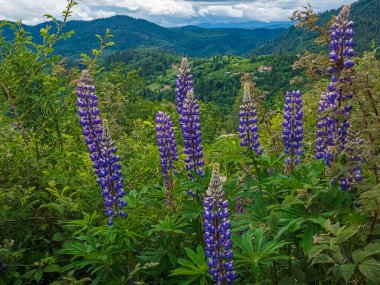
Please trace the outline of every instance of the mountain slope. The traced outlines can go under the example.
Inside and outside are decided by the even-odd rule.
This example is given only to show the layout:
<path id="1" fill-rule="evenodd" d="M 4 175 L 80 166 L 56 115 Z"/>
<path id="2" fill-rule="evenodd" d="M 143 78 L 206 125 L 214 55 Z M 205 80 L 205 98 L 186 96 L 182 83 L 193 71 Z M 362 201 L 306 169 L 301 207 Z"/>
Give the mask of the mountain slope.
<path id="1" fill-rule="evenodd" d="M 292 24 L 292 22 L 288 21 L 263 22 L 261 21 L 249 21 L 247 22 L 225 22 L 227 23 L 221 22 L 223 23 L 215 22 L 216 23 L 210 22 L 202 22 L 197 24 L 197 26 L 205 28 L 238 28 L 249 29 L 264 28 L 268 29 L 283 28 L 289 28 Z"/>
<path id="2" fill-rule="evenodd" d="M 92 21 L 69 21 L 65 27 L 65 31 L 74 30 L 75 34 L 70 38 L 65 41 L 59 43 L 56 48 L 56 52 L 67 56 L 76 57 L 81 53 L 85 52 L 87 53 L 97 46 L 95 34 L 104 34 L 106 28 L 110 28 L 111 32 L 114 36 L 113 40 L 116 45 L 107 49 L 110 52 L 142 47 L 155 47 L 191 56 L 204 57 L 211 56 L 215 54 L 236 54 L 241 55 L 247 53 L 264 41 L 275 37 L 285 31 L 285 29 L 244 29 L 228 28 L 208 29 L 192 26 L 188 26 L 180 28 L 165 28 L 145 20 L 137 19 L 126 16 L 116 16 L 108 18 L 94 20 Z M 38 39 L 40 29 L 50 23 L 45 23 L 35 26 L 25 26 L 25 29 Z M 9 31 L 5 31 L 5 35 L 11 37 Z"/>
<path id="3" fill-rule="evenodd" d="M 355 34 L 356 50 L 361 51 L 370 48 L 373 40 L 378 45 L 380 45 L 380 0 L 360 0 L 351 5 L 351 9 L 350 18 L 355 22 Z M 297 52 L 305 50 L 317 51 L 321 49 L 314 41 L 318 35 L 318 33 L 295 28 L 293 25 L 284 33 L 277 37 L 254 48 L 253 52 L 257 54 L 269 54 L 276 53 Z M 319 15 L 322 24 L 326 24 L 333 16 L 338 15 L 340 9 L 327 11 Z"/>

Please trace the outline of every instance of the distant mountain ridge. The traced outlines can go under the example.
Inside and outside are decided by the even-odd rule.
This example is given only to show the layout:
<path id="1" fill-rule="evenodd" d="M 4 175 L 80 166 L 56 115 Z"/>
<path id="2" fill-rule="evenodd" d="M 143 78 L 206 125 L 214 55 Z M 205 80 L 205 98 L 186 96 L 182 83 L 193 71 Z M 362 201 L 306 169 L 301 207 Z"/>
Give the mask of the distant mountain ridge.
<path id="1" fill-rule="evenodd" d="M 81 53 L 89 53 L 98 45 L 95 34 L 103 35 L 106 28 L 110 28 L 114 38 L 115 46 L 107 48 L 108 55 L 114 52 L 138 48 L 157 48 L 178 54 L 196 57 L 208 57 L 218 54 L 222 55 L 231 54 L 239 55 L 288 53 L 301 52 L 305 50 L 318 51 L 323 49 L 313 41 L 319 35 L 315 32 L 297 29 L 292 25 L 286 29 L 279 27 L 288 25 L 292 22 L 269 22 L 267 27 L 253 28 L 267 23 L 252 21 L 240 23 L 226 23 L 226 27 L 219 23 L 199 23 L 204 27 L 194 26 L 188 26 L 172 28 L 167 28 L 142 19 L 137 19 L 127 16 L 114 16 L 109 18 L 98 19 L 90 21 L 68 21 L 64 31 L 74 30 L 75 34 L 65 41 L 60 41 L 56 47 L 56 52 L 67 57 L 78 58 Z M 360 52 L 370 48 L 372 40 L 380 47 L 380 0 L 360 0 L 351 5 L 350 17 L 355 23 L 355 33 L 356 50 Z M 39 30 L 50 23 L 44 23 L 34 26 L 25 26 L 26 30 L 32 34 L 35 39 L 40 39 Z M 340 9 L 335 9 L 320 14 L 321 23 L 327 23 L 331 18 L 339 13 Z M 13 37 L 8 29 L 2 34 L 9 38 Z M 235 29 L 230 27 L 236 25 Z"/>
<path id="2" fill-rule="evenodd" d="M 252 21 L 248 21 L 244 22 L 235 22 L 217 23 L 205 22 L 199 23 L 195 26 L 197 26 L 205 28 L 233 28 L 252 29 L 262 28 L 269 29 L 273 29 L 282 28 L 286 29 L 293 25 L 294 24 L 290 21 L 276 21 L 272 22 Z"/>
<path id="3" fill-rule="evenodd" d="M 370 50 L 373 40 L 378 47 L 380 44 L 380 0 L 360 0 L 352 4 L 351 3 L 350 18 L 355 24 L 355 47 L 357 51 Z M 322 48 L 314 42 L 319 33 L 307 31 L 303 29 L 298 29 L 293 26 L 291 26 L 288 30 L 277 37 L 257 46 L 258 47 L 253 48 L 253 53 L 258 54 L 271 54 L 276 53 L 299 52 L 304 50 L 317 51 Z M 319 16 L 322 24 L 324 24 L 331 20 L 333 16 L 339 15 L 340 9 L 334 9 L 320 14 Z"/>
<path id="4" fill-rule="evenodd" d="M 248 53 L 260 44 L 277 36 L 286 31 L 285 29 L 266 29 L 262 28 L 256 29 L 222 28 L 209 29 L 193 26 L 187 26 L 179 28 L 166 28 L 142 19 L 137 19 L 127 16 L 114 16 L 109 18 L 98 19 L 90 21 L 69 21 L 65 27 L 65 31 L 75 30 L 75 34 L 70 38 L 64 41 L 59 42 L 56 47 L 56 52 L 65 56 L 72 57 L 77 57 L 82 53 L 89 53 L 92 49 L 97 47 L 96 34 L 101 35 L 105 33 L 106 28 L 110 28 L 114 38 L 115 46 L 107 48 L 108 53 L 135 48 L 148 47 L 153 47 L 191 56 L 202 57 L 208 57 L 217 54 L 232 54 L 243 55 Z M 32 34 L 37 40 L 40 38 L 39 31 L 49 23 L 44 23 L 34 26 L 24 26 L 26 30 Z M 13 35 L 7 29 L 4 34 L 8 39 Z"/>

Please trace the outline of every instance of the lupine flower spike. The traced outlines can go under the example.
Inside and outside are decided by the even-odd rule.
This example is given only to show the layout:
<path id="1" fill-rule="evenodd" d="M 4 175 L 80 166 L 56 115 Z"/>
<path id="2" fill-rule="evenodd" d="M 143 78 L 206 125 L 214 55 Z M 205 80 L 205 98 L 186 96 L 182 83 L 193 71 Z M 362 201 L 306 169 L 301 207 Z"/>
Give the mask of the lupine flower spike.
<path id="1" fill-rule="evenodd" d="M 353 183 L 358 182 L 362 180 L 362 173 L 361 175 L 362 164 L 364 160 L 364 153 L 363 155 L 364 150 L 363 146 L 364 142 L 362 138 L 356 138 L 352 139 L 346 150 L 346 159 L 348 164 L 350 164 L 346 171 L 345 175 L 341 175 L 339 182 L 340 182 L 340 186 L 343 191 L 350 190 Z"/>
<path id="2" fill-rule="evenodd" d="M 204 237 L 205 243 L 205 252 L 207 259 L 207 263 L 209 267 L 209 273 L 211 274 L 216 285 L 227 284 L 232 284 L 237 277 L 233 269 L 234 263 L 232 259 L 233 255 L 232 247 L 231 234 L 230 228 L 231 224 L 229 220 L 228 202 L 224 197 L 224 192 L 222 188 L 222 184 L 219 170 L 219 166 L 216 162 L 213 166 L 211 180 L 205 196 L 203 204 L 204 208 L 203 212 L 205 233 Z"/>
<path id="3" fill-rule="evenodd" d="M 181 114 L 182 106 L 183 103 L 186 96 L 189 91 L 193 89 L 193 78 L 191 74 L 191 71 L 188 65 L 188 61 L 187 58 L 182 58 L 181 66 L 180 67 L 179 71 L 179 75 L 177 75 L 176 86 L 176 98 L 177 110 L 179 114 Z"/>
<path id="4" fill-rule="evenodd" d="M 99 116 L 98 99 L 95 93 L 95 89 L 93 80 L 87 71 L 83 71 L 82 75 L 78 84 L 76 91 L 77 97 L 78 113 L 80 117 L 80 124 L 82 127 L 82 132 L 90 154 L 90 157 L 93 163 L 94 173 L 98 176 L 97 181 L 101 187 L 104 200 L 104 204 L 106 208 L 105 212 L 108 217 L 108 225 L 112 226 L 114 217 L 120 216 L 127 217 L 127 215 L 122 209 L 128 204 L 121 199 L 125 194 L 123 187 L 121 168 L 119 161 L 119 157 L 116 155 L 117 149 L 111 139 L 109 132 L 108 127 L 104 128 L 101 120 Z"/>
<path id="5" fill-rule="evenodd" d="M 202 139 L 199 114 L 200 116 L 199 106 L 197 100 L 194 96 L 193 90 L 189 90 L 183 102 L 182 108 L 179 120 L 182 133 L 184 141 L 184 152 L 186 155 L 185 162 L 189 177 L 192 177 L 191 171 L 195 171 L 197 173 L 203 178 L 204 174 L 202 167 L 204 165 L 202 148 Z"/>
<path id="6" fill-rule="evenodd" d="M 350 141 L 349 134 L 350 123 L 349 121 L 352 105 L 349 101 L 354 96 L 350 84 L 353 78 L 353 68 L 355 64 L 353 60 L 355 53 L 353 47 L 353 29 L 354 23 L 348 19 L 349 11 L 349 6 L 345 5 L 339 15 L 334 19 L 330 29 L 330 42 L 329 46 L 330 54 L 330 63 L 329 72 L 332 76 L 326 92 L 322 94 L 319 105 L 318 111 L 316 155 L 316 159 L 322 159 L 330 168 L 336 159 L 342 152 L 347 150 L 347 145 Z M 349 184 L 346 177 L 341 177 L 340 181 L 342 190 L 347 190 Z"/>
<path id="7" fill-rule="evenodd" d="M 178 161 L 178 151 L 174 133 L 173 124 L 170 116 L 163 112 L 158 112 L 156 115 L 156 137 L 157 141 L 158 149 L 160 153 L 160 162 L 165 186 L 167 190 L 167 201 L 168 205 L 173 205 L 173 174 L 175 174 L 175 170 L 174 161 Z"/>
<path id="8" fill-rule="evenodd" d="M 297 90 L 298 91 L 286 92 L 285 97 L 284 111 L 283 132 L 282 136 L 285 148 L 285 153 L 288 155 L 284 162 L 292 168 L 301 161 L 301 156 L 303 151 L 303 147 L 302 143 L 303 139 L 303 119 L 301 91 Z"/>
<path id="9" fill-rule="evenodd" d="M 254 150 L 258 155 L 262 155 L 262 151 L 260 147 L 259 137 L 259 133 L 257 123 L 258 123 L 256 106 L 252 98 L 251 93 L 250 87 L 249 83 L 244 83 L 243 103 L 240 107 L 239 116 L 239 128 L 238 126 L 239 138 L 241 139 L 240 144 L 243 147 L 247 147 L 250 151 Z"/>

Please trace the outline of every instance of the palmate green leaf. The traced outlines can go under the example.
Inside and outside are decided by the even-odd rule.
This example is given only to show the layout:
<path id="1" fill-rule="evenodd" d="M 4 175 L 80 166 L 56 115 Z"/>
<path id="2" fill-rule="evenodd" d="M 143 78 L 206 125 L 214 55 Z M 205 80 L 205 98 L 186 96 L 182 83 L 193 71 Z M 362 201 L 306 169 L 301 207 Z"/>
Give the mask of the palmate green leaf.
<path id="1" fill-rule="evenodd" d="M 183 265 L 181 266 L 187 267 L 193 270 L 193 272 L 195 272 L 194 270 L 196 270 L 196 267 L 193 262 L 189 261 L 190 260 L 180 258 L 180 259 L 177 260 L 178 264 Z"/>
<path id="2" fill-rule="evenodd" d="M 204 265 L 204 251 L 202 246 L 198 246 L 197 249 L 197 253 L 195 253 L 192 249 L 188 248 L 185 248 L 185 250 L 188 256 L 195 264 L 200 266 Z"/>
<path id="3" fill-rule="evenodd" d="M 192 265 L 190 265 L 189 268 L 178 268 L 173 270 L 169 276 L 174 276 L 191 275 L 198 275 L 198 272 L 195 271 L 196 267 Z M 185 265 L 185 263 L 183 263 L 180 265 L 187 266 L 189 265 Z"/>
<path id="4" fill-rule="evenodd" d="M 370 280 L 372 281 L 377 280 L 379 280 L 380 276 L 380 262 L 372 258 L 368 259 L 367 259 L 360 264 L 359 263 L 359 268 L 360 272 Z"/>
<path id="5" fill-rule="evenodd" d="M 76 270 L 81 269 L 87 266 L 94 266 L 102 264 L 98 261 L 91 259 L 83 259 L 85 260 L 80 260 L 69 262 L 71 263 L 63 267 L 62 266 L 60 272 L 65 272 L 71 270 L 71 269 L 75 269 Z"/>
<path id="6" fill-rule="evenodd" d="M 92 234 L 91 229 L 90 227 L 87 232 L 87 236 L 86 236 L 88 244 L 89 244 L 93 252 L 94 251 L 95 251 L 97 247 L 96 248 L 95 240 Z"/>
<path id="7" fill-rule="evenodd" d="M 79 255 L 87 255 L 88 251 L 88 247 L 85 245 L 81 243 L 75 242 L 68 242 L 64 244 L 64 248 L 60 250 L 59 251 L 60 254 Z"/>
<path id="8" fill-rule="evenodd" d="M 286 188 L 297 189 L 303 188 L 303 183 L 293 177 L 286 176 L 280 173 L 276 174 L 278 175 L 272 176 L 267 178 L 264 182 L 265 185 L 274 185 L 278 187 L 282 187 Z"/>
<path id="9" fill-rule="evenodd" d="M 158 224 L 151 227 L 153 228 L 149 233 L 151 234 L 157 232 L 171 233 L 180 234 L 185 234 L 185 232 L 181 229 L 188 225 L 187 223 L 182 222 L 182 219 L 178 219 L 178 221 L 176 216 L 167 216 L 162 220 L 160 220 Z"/>
<path id="10" fill-rule="evenodd" d="M 263 199 L 259 193 L 254 193 L 252 194 L 254 202 L 254 206 L 252 208 L 253 213 L 257 218 L 262 219 L 263 219 L 268 216 L 268 213 L 267 208 Z"/>
<path id="11" fill-rule="evenodd" d="M 287 232 L 292 232 L 296 231 L 301 228 L 302 223 L 306 222 L 308 220 L 303 217 L 299 217 L 290 221 L 288 224 L 281 228 L 280 229 L 277 233 L 275 239 L 277 239 L 283 234 Z"/>
<path id="12" fill-rule="evenodd" d="M 196 284 L 196 282 L 195 281 L 199 278 L 196 276 L 189 278 L 185 280 L 181 280 L 179 283 L 179 285 L 187 285 Z"/>
<path id="13" fill-rule="evenodd" d="M 178 259 L 178 262 L 182 267 L 174 269 L 169 276 L 193 276 L 182 280 L 180 284 L 192 284 L 196 279 L 202 284 L 206 284 L 206 278 L 211 278 L 211 276 L 208 272 L 209 267 L 208 267 L 202 246 L 199 245 L 196 252 L 189 248 L 184 248 L 190 260 L 186 259 Z"/>
<path id="14" fill-rule="evenodd" d="M 260 227 L 260 222 L 255 216 L 250 213 L 239 213 L 239 214 L 235 216 L 235 219 L 231 221 L 232 226 L 231 227 L 231 231 L 234 233 L 238 233 L 243 231 L 256 229 Z"/>
<path id="15" fill-rule="evenodd" d="M 45 208 L 52 209 L 60 213 L 61 214 L 63 214 L 65 210 L 65 207 L 63 205 L 54 203 L 46 203 L 48 204 L 43 204 L 39 207 L 41 208 Z"/>
<path id="16" fill-rule="evenodd" d="M 266 241 L 264 236 L 264 232 L 262 228 L 258 228 L 255 232 L 247 232 L 240 236 L 236 235 L 231 236 L 234 243 L 240 250 L 235 253 L 235 259 L 237 268 L 238 267 L 252 266 L 256 270 L 256 274 L 259 274 L 259 264 L 264 265 L 270 265 L 273 261 L 278 260 L 282 260 L 289 259 L 289 257 L 282 255 L 278 255 L 278 250 L 287 244 L 287 242 L 277 241 L 276 240 L 270 241 Z"/>

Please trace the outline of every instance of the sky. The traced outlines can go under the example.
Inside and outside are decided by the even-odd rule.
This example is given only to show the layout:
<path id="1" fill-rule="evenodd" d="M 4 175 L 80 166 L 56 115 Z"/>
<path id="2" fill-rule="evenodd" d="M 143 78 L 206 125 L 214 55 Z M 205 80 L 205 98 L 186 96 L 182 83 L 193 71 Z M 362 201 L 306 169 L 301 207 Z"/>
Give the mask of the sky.
<path id="1" fill-rule="evenodd" d="M 267 22 L 280 21 L 287 21 L 292 12 L 310 3 L 316 12 L 320 12 L 338 7 L 355 2 L 355 0 L 235 0 L 76 0 L 80 3 L 74 7 L 73 14 L 71 19 L 84 20 L 89 20 L 108 17 L 115 15 L 128 15 L 137 18 L 145 19 L 166 27 L 181 26 L 206 22 L 211 23 L 261 21 Z M 67 0 L 0 0 L 0 20 L 9 20 L 13 21 L 22 19 L 24 24 L 36 24 L 45 21 L 44 14 L 51 14 L 59 19 L 61 12 L 67 4 Z"/>

